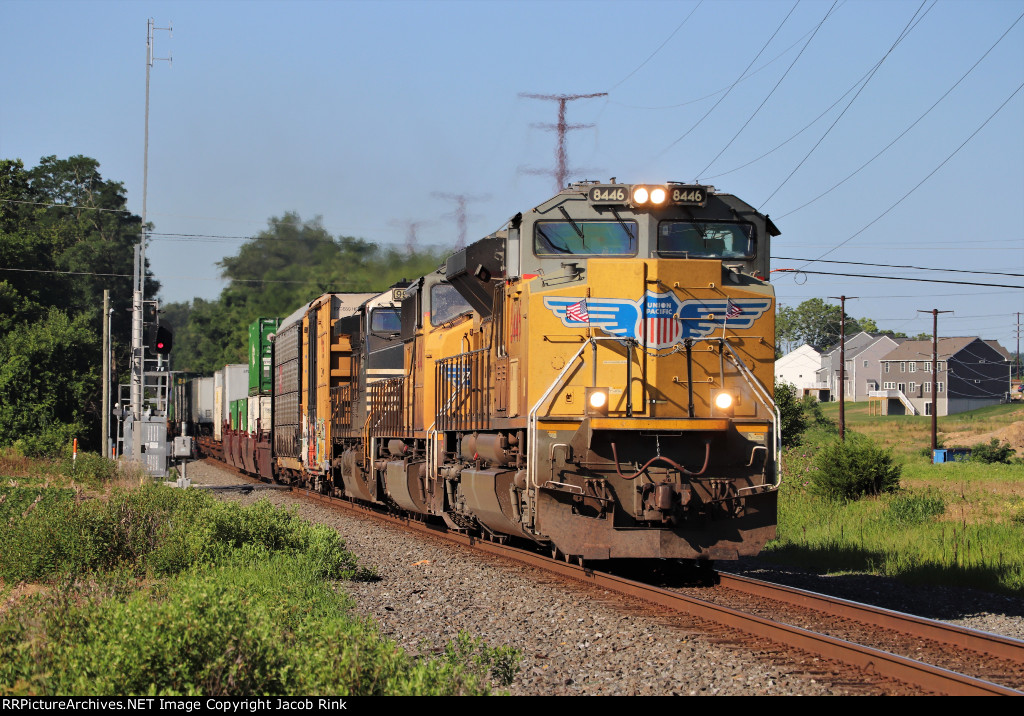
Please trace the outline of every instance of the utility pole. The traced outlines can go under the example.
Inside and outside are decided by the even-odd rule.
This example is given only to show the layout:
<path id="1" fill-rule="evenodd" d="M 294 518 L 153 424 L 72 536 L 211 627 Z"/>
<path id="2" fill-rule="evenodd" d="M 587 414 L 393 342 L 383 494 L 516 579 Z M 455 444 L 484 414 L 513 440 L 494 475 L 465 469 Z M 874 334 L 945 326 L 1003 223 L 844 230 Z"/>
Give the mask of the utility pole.
<path id="1" fill-rule="evenodd" d="M 431 196 L 456 202 L 456 209 L 454 213 L 456 220 L 458 231 L 458 237 L 455 250 L 458 251 L 464 248 L 466 244 L 467 232 L 467 215 L 466 206 L 467 202 L 485 201 L 490 199 L 490 195 L 473 196 L 464 194 L 455 194 L 440 192 L 433 192 Z"/>
<path id="2" fill-rule="evenodd" d="M 1016 370 L 1015 374 L 1019 382 L 1022 380 L 1021 371 L 1021 365 L 1020 342 L 1021 332 L 1020 319 L 1021 313 L 1017 312 L 1017 323 L 1016 336 L 1017 340 L 1016 357 Z M 1012 378 L 1011 380 L 1010 389 L 1013 390 Z"/>
<path id="3" fill-rule="evenodd" d="M 144 331 L 145 258 L 147 214 L 150 82 L 151 69 L 155 59 L 171 62 L 171 58 L 155 58 L 153 52 L 154 30 L 167 30 L 172 33 L 172 25 L 162 29 L 155 27 L 154 19 L 150 18 L 147 22 L 146 76 L 144 155 L 142 206 L 140 242 L 135 252 L 135 272 L 134 279 L 131 366 L 131 384 L 130 393 L 132 414 L 135 421 L 141 419 L 144 394 L 145 350 L 143 337 Z M 141 433 L 136 422 L 132 439 L 132 454 L 137 458 L 141 451 Z"/>
<path id="4" fill-rule="evenodd" d="M 838 297 L 829 297 L 829 298 L 841 300 L 841 324 L 840 347 L 840 367 L 839 390 L 839 407 L 840 437 L 841 441 L 845 441 L 845 315 L 845 301 L 849 299 L 852 300 L 859 297 L 851 297 L 842 296 Z"/>
<path id="5" fill-rule="evenodd" d="M 938 375 L 937 326 L 937 317 L 939 313 L 951 313 L 954 311 L 940 311 L 936 309 L 929 310 L 923 310 L 919 309 L 918 312 L 931 313 L 933 317 L 932 383 L 931 430 L 931 448 L 933 452 L 937 449 L 937 424 L 938 402 L 938 383 L 937 379 Z"/>
<path id="6" fill-rule="evenodd" d="M 531 126 L 543 129 L 557 131 L 558 139 L 556 155 L 556 168 L 552 170 L 526 170 L 529 174 L 549 174 L 554 176 L 556 183 L 556 193 L 566 187 L 569 172 L 566 148 L 566 135 L 568 131 L 592 127 L 592 124 L 566 124 L 566 106 L 569 101 L 606 96 L 608 93 L 599 93 L 568 95 L 548 95 L 525 93 L 519 93 L 520 97 L 550 101 L 557 101 L 559 105 L 558 120 L 557 124 L 545 124 L 535 123 Z"/>
<path id="7" fill-rule="evenodd" d="M 110 392 L 110 289 L 104 289 L 103 294 L 102 331 L 102 383 L 101 416 L 101 439 L 100 444 L 101 454 L 106 458 L 110 457 L 109 439 L 110 435 L 109 427 L 111 414 L 109 397 Z"/>

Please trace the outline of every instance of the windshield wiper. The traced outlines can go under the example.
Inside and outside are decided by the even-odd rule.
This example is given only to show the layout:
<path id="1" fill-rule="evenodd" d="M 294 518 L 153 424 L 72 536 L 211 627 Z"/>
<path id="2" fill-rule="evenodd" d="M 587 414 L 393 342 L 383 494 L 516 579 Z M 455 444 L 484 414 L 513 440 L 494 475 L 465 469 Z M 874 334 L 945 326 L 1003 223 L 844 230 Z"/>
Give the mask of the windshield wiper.
<path id="1" fill-rule="evenodd" d="M 573 252 L 568 248 L 564 248 L 557 246 L 547 234 L 538 226 L 535 228 L 540 235 L 547 243 L 551 248 L 559 252 L 567 254 L 572 254 Z"/>
<path id="2" fill-rule="evenodd" d="M 585 238 L 584 233 L 577 223 L 572 219 L 564 207 L 559 204 L 558 209 L 564 217 L 572 226 L 580 238 L 585 249 Z"/>
<path id="3" fill-rule="evenodd" d="M 614 207 L 609 207 L 613 215 L 617 220 L 620 225 L 624 228 L 628 236 L 631 241 L 636 240 L 630 228 L 622 219 Z"/>

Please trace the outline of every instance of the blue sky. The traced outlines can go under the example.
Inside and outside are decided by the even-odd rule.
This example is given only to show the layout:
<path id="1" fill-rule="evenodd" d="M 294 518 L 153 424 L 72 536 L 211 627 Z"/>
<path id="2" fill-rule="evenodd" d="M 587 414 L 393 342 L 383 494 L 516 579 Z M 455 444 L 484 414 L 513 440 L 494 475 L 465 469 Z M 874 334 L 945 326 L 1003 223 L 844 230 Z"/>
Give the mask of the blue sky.
<path id="1" fill-rule="evenodd" d="M 32 2 L 0 0 L 0 155 L 34 165 L 44 155 L 84 154 L 99 159 L 104 177 L 125 182 L 131 209 L 141 213 L 147 17 L 174 33 L 156 32 L 156 57 L 174 57 L 152 68 L 148 216 L 159 233 L 238 237 L 254 234 L 286 210 L 321 219 L 329 231 L 402 247 L 408 221 L 423 221 L 417 237 L 427 245 L 455 244 L 454 204 L 435 193 L 469 194 L 469 239 L 478 238 L 553 193 L 553 179 L 523 170 L 553 168 L 555 134 L 533 126 L 556 121 L 556 103 L 522 98 L 519 93 L 608 93 L 607 97 L 569 103 L 568 122 L 594 125 L 568 134 L 569 161 L 576 178 L 646 182 L 701 179 L 766 211 L 783 231 L 772 247 L 773 267 L 1022 285 L 1024 270 L 1024 89 L 1024 1 L 839 1 L 521 2 Z M 940 335 L 982 335 L 1016 348 L 1016 311 L 1024 312 L 1023 290 L 777 272 L 772 277 L 784 306 L 812 297 L 857 296 L 847 311 L 909 334 L 930 330 L 932 320 L 917 309 L 953 310 L 940 316 Z M 146 253 L 169 301 L 216 297 L 222 286 L 215 263 L 238 250 L 240 239 L 156 237 Z M 806 262 L 831 250 L 828 259 L 939 268 L 935 272 Z M 900 140 L 837 189 L 804 206 L 860 167 L 921 118 Z M 950 269 L 1010 273 L 1014 276 L 950 273 Z"/>

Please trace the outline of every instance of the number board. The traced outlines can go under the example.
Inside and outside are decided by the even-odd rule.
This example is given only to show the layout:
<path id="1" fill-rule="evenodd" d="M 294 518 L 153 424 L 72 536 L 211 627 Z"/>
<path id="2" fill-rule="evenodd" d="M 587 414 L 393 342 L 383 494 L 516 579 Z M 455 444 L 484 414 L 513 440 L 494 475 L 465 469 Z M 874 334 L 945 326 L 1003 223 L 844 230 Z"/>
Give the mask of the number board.
<path id="1" fill-rule="evenodd" d="M 406 296 L 406 288 L 392 288 L 392 302 L 394 303 L 401 302 Z"/>
<path id="2" fill-rule="evenodd" d="M 703 206 L 706 204 L 707 192 L 705 187 L 697 185 L 670 185 L 668 188 L 669 199 L 670 203 L 678 205 L 692 205 Z"/>
<path id="3" fill-rule="evenodd" d="M 623 204 L 627 203 L 629 195 L 628 187 L 617 185 L 604 185 L 602 186 L 594 186 L 589 189 L 588 196 L 589 201 L 596 204 Z"/>

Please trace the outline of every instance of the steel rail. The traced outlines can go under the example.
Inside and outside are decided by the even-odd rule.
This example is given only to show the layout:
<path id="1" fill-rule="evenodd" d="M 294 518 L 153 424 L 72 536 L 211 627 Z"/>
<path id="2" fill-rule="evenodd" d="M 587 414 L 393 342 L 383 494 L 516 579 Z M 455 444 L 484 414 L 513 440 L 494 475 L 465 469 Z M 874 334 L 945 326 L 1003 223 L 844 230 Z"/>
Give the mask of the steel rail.
<path id="1" fill-rule="evenodd" d="M 1024 641 L 943 622 L 806 590 L 799 589 L 742 576 L 718 571 L 719 585 L 753 596 L 767 598 L 818 611 L 832 616 L 849 619 L 913 636 L 956 646 L 1014 662 L 1024 665 Z"/>
<path id="2" fill-rule="evenodd" d="M 896 680 L 941 695 L 1006 695 L 1023 696 L 1024 692 L 912 659 L 761 617 L 680 594 L 669 590 L 580 566 L 556 561 L 527 550 L 455 532 L 417 520 L 383 514 L 373 508 L 345 500 L 318 494 L 302 488 L 293 488 L 293 492 L 318 502 L 341 506 L 487 553 L 547 571 L 597 587 L 642 600 L 666 608 L 717 623 L 831 660 L 862 669 L 866 673 Z"/>
<path id="3" fill-rule="evenodd" d="M 860 669 L 866 673 L 896 680 L 937 694 L 965 696 L 994 695 L 1023 696 L 1024 692 L 915 660 L 683 595 L 677 592 L 572 564 L 560 562 L 524 549 L 449 530 L 443 526 L 385 513 L 373 507 L 352 501 L 319 494 L 305 488 L 292 486 L 291 491 L 298 496 L 334 507 L 338 507 L 474 549 L 480 552 L 513 561 L 705 620 Z M 819 597 L 846 611 L 845 616 L 864 622 L 861 616 L 849 617 L 855 612 L 866 614 L 880 611 L 870 606 L 738 576 L 719 573 L 729 586 L 759 591 L 760 596 L 799 601 Z M 951 625 L 943 625 L 945 632 L 961 640 L 977 634 L 996 637 L 989 644 L 1012 640 Z M 944 636 L 937 640 L 947 643 L 962 644 Z M 239 475 L 257 482 L 264 482 L 237 471 Z M 1020 662 L 1019 651 L 1017 656 L 1004 657 Z M 966 648 L 978 650 L 973 644 Z"/>

